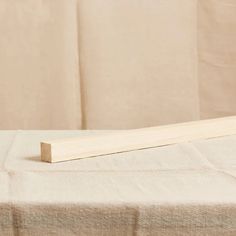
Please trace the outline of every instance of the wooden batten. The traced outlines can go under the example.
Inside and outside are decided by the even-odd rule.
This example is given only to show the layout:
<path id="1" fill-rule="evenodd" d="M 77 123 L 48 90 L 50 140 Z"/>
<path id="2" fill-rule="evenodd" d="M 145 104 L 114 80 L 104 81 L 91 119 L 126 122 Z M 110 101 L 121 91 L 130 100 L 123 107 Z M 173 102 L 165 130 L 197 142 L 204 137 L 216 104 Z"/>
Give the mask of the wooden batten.
<path id="1" fill-rule="evenodd" d="M 182 123 L 164 126 L 146 128 L 123 131 L 117 131 L 105 134 L 99 134 L 83 137 L 78 137 L 76 138 L 45 141 L 41 143 L 41 160 L 48 162 L 57 162 L 83 158 L 122 152 L 155 147 L 174 144 L 184 142 L 192 141 L 200 139 L 207 139 L 236 134 L 236 117 L 227 117 L 221 118 Z"/>

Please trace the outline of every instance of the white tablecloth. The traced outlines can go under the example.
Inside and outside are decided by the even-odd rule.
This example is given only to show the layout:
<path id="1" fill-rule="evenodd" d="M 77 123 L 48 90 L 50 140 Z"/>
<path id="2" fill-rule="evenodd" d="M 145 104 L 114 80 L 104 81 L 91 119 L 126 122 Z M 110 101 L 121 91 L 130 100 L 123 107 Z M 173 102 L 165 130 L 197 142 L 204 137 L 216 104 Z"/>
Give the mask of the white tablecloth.
<path id="1" fill-rule="evenodd" d="M 149 235 L 162 236 L 213 235 L 236 236 L 236 135 L 206 140 L 199 140 L 193 142 L 110 155 L 54 164 L 40 162 L 40 153 L 39 144 L 40 140 L 90 135 L 97 131 L 0 131 L 0 235 L 70 235 L 114 236 Z"/>

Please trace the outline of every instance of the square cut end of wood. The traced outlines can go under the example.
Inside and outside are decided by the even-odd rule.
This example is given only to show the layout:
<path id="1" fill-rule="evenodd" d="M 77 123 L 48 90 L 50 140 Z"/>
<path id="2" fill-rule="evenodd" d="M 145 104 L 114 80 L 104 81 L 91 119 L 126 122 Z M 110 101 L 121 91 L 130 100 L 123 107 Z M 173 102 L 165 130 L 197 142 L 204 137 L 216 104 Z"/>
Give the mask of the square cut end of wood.
<path id="1" fill-rule="evenodd" d="M 42 141 L 40 145 L 41 147 L 41 160 L 45 162 L 50 162 L 51 164 L 52 160 L 51 145 L 51 144 L 43 142 Z"/>

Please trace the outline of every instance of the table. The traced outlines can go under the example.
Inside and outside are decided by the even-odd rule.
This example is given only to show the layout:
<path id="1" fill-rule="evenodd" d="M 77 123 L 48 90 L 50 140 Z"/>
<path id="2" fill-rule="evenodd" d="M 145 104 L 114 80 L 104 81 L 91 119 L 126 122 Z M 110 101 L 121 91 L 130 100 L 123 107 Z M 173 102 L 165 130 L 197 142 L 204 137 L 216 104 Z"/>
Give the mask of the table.
<path id="1" fill-rule="evenodd" d="M 39 157 L 40 151 L 39 141 L 47 139 L 77 137 L 83 135 L 88 136 L 97 133 L 109 131 L 0 131 L 0 235 L 83 235 L 101 236 L 146 235 L 170 236 L 181 235 L 211 235 L 236 235 L 236 135 L 228 136 L 206 140 L 202 140 L 174 145 L 103 156 L 53 164 L 41 162 Z"/>

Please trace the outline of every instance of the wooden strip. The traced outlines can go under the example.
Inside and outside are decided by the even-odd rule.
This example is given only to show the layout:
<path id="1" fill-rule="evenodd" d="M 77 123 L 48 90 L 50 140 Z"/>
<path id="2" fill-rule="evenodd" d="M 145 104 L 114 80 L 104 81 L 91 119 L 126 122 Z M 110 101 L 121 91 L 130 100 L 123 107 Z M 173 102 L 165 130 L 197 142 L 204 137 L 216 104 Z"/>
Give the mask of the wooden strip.
<path id="1" fill-rule="evenodd" d="M 172 125 L 155 127 L 122 131 L 118 131 L 111 133 L 91 136 L 89 137 L 83 137 L 68 139 L 41 142 L 41 160 L 48 162 L 57 162 L 108 154 L 155 147 L 191 141 L 199 139 L 205 139 L 236 134 L 236 116 L 233 117 L 230 117 L 182 123 Z"/>

